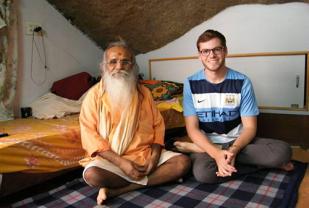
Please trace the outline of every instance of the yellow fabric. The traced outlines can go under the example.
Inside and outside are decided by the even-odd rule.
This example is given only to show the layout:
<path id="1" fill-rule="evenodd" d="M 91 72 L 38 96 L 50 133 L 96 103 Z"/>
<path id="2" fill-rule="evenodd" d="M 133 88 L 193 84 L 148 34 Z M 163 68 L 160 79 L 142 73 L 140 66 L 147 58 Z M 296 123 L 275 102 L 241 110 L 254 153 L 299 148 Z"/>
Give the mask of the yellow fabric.
<path id="1" fill-rule="evenodd" d="M 162 101 L 157 101 L 155 102 L 157 107 L 160 111 L 170 110 L 171 109 L 175 110 L 179 112 L 183 112 L 183 107 L 181 103 L 182 103 L 181 99 L 183 98 L 180 97 L 178 98 L 174 98 L 170 100 Z"/>
<path id="2" fill-rule="evenodd" d="M 127 149 L 122 155 L 122 157 L 135 162 L 141 165 L 144 165 L 151 155 L 151 144 L 156 143 L 164 146 L 164 121 L 159 111 L 156 107 L 150 91 L 144 86 L 140 85 L 140 89 L 143 99 L 140 104 L 137 128 L 133 138 Z M 108 140 L 99 135 L 99 118 L 98 114 L 99 110 L 99 103 L 102 96 L 102 81 L 90 89 L 83 102 L 80 115 L 80 121 L 82 145 L 89 155 L 80 162 L 83 166 L 87 165 L 92 160 L 93 160 L 98 152 L 101 152 L 112 149 Z M 117 122 L 111 121 L 112 124 Z M 115 125 L 111 128 L 115 129 Z"/>
<path id="3" fill-rule="evenodd" d="M 80 135 L 80 131 L 78 119 L 78 115 L 72 115 L 60 119 L 40 120 L 32 118 L 24 119 L 19 119 L 0 122 L 0 131 L 8 133 L 10 136 L 0 138 L 0 173 L 14 172 L 18 171 L 31 172 L 51 172 L 78 166 L 79 165 L 78 161 L 85 155 L 85 153 L 81 146 Z"/>
<path id="4" fill-rule="evenodd" d="M 107 96 L 103 96 L 102 101 L 100 104 L 100 108 L 99 117 L 100 115 L 99 124 L 99 130 L 100 134 L 103 138 L 108 139 L 111 145 L 111 149 L 115 152 L 120 155 L 126 150 L 131 141 L 136 130 L 139 109 L 138 100 L 138 95 L 137 90 L 134 95 L 131 103 L 127 110 L 122 112 L 120 116 L 119 122 L 118 122 L 114 132 L 112 130 L 111 117 L 110 106 L 106 104 L 108 103 L 106 99 Z"/>

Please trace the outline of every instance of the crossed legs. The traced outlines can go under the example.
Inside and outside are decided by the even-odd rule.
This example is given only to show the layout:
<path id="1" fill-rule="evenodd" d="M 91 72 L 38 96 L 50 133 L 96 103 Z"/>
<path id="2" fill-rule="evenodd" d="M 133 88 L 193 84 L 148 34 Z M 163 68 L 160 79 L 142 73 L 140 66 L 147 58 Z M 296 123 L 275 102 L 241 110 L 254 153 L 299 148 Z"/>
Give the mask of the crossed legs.
<path id="1" fill-rule="evenodd" d="M 256 138 L 238 153 L 236 160 L 236 169 L 238 170 L 236 176 L 241 174 L 245 174 L 256 171 L 261 168 L 278 168 L 286 171 L 290 171 L 294 169 L 293 163 L 291 161 L 291 150 L 290 146 L 286 143 L 282 141 L 278 140 L 261 138 Z M 198 181 L 205 183 L 216 183 L 223 182 L 230 179 L 232 177 L 217 177 L 215 173 L 217 170 L 217 166 L 215 160 L 206 153 L 201 150 L 198 146 L 193 143 L 187 142 L 177 142 L 173 143 L 179 151 L 184 152 L 189 152 L 193 153 L 191 157 L 193 161 L 193 174 Z"/>
<path id="2" fill-rule="evenodd" d="M 91 185 L 100 188 L 97 199 L 97 203 L 100 205 L 107 199 L 121 194 L 145 187 L 142 185 L 134 183 L 130 183 L 121 177 L 106 170 L 96 167 L 90 167 L 85 171 L 84 176 L 86 181 Z M 150 186 L 154 186 L 172 181 L 175 181 L 180 178 L 188 172 L 191 163 L 190 158 L 184 155 L 178 155 L 171 158 L 157 168 L 152 174 L 148 176 L 148 183 L 146 187 Z"/>

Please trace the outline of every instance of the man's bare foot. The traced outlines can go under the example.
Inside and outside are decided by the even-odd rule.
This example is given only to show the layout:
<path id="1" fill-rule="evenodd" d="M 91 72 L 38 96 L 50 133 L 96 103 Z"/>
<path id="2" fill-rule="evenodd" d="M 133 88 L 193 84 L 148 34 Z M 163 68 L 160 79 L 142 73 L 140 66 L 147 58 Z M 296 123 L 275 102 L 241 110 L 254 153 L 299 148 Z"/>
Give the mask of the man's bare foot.
<path id="1" fill-rule="evenodd" d="M 294 168 L 294 166 L 292 162 L 289 162 L 281 166 L 281 169 L 287 171 L 292 171 Z"/>
<path id="2" fill-rule="evenodd" d="M 99 191 L 97 198 L 97 203 L 98 205 L 102 205 L 106 200 L 114 197 L 124 193 L 129 192 L 125 189 L 131 188 L 128 186 L 126 187 L 116 189 L 104 188 L 100 188 Z M 130 189 L 129 190 L 130 192 Z"/>
<path id="3" fill-rule="evenodd" d="M 174 146 L 176 147 L 178 151 L 185 153 L 196 152 L 203 152 L 197 145 L 191 142 L 186 142 L 176 141 L 175 143 L 174 141 Z"/>
<path id="4" fill-rule="evenodd" d="M 189 146 L 191 145 L 187 142 L 183 142 L 177 141 L 173 143 L 177 150 L 181 152 L 187 153 L 190 152 L 188 148 L 188 146 Z"/>
<path id="5" fill-rule="evenodd" d="M 97 198 L 97 203 L 98 205 L 102 205 L 107 198 L 108 189 L 106 188 L 100 188 Z"/>

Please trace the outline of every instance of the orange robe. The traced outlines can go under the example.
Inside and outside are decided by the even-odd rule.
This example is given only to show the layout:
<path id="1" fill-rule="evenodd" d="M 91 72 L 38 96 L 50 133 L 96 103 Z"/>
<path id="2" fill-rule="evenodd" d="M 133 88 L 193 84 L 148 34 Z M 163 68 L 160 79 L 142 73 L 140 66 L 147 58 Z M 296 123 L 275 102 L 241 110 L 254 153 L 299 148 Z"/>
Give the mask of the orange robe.
<path id="1" fill-rule="evenodd" d="M 165 131 L 164 121 L 159 111 L 155 105 L 150 91 L 145 86 L 140 86 L 141 91 L 143 98 L 139 111 L 140 110 L 138 121 L 138 126 L 131 143 L 123 154 L 122 157 L 135 162 L 141 165 L 144 165 L 151 155 L 151 144 L 155 143 L 164 146 L 164 129 Z M 88 156 L 80 162 L 84 166 L 89 162 L 94 159 L 98 152 L 106 151 L 111 149 L 110 145 L 107 139 L 102 138 L 99 133 L 99 127 L 98 123 L 99 119 L 99 104 L 102 93 L 102 81 L 89 90 L 82 104 L 80 116 L 80 122 L 82 146 L 86 151 Z M 112 128 L 117 127 L 113 125 Z M 115 122 L 111 121 L 114 125 Z M 102 95 L 106 97 L 106 94 Z"/>

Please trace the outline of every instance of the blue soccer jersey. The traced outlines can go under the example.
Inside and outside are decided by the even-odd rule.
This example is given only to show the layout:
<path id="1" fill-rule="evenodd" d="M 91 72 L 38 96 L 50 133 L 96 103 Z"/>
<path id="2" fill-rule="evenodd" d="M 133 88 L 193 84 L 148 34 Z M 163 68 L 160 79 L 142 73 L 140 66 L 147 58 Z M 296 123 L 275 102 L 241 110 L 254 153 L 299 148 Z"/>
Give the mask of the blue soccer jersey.
<path id="1" fill-rule="evenodd" d="M 241 121 L 241 116 L 255 116 L 259 114 L 259 112 L 252 84 L 250 80 L 245 75 L 231 69 L 228 69 L 226 76 L 223 82 L 216 84 L 208 82 L 203 70 L 200 71 L 186 79 L 184 83 L 184 98 L 183 102 L 184 110 L 184 116 L 196 115 L 198 118 L 200 127 L 214 143 L 225 143 L 233 140 L 237 138 L 242 128 Z"/>

